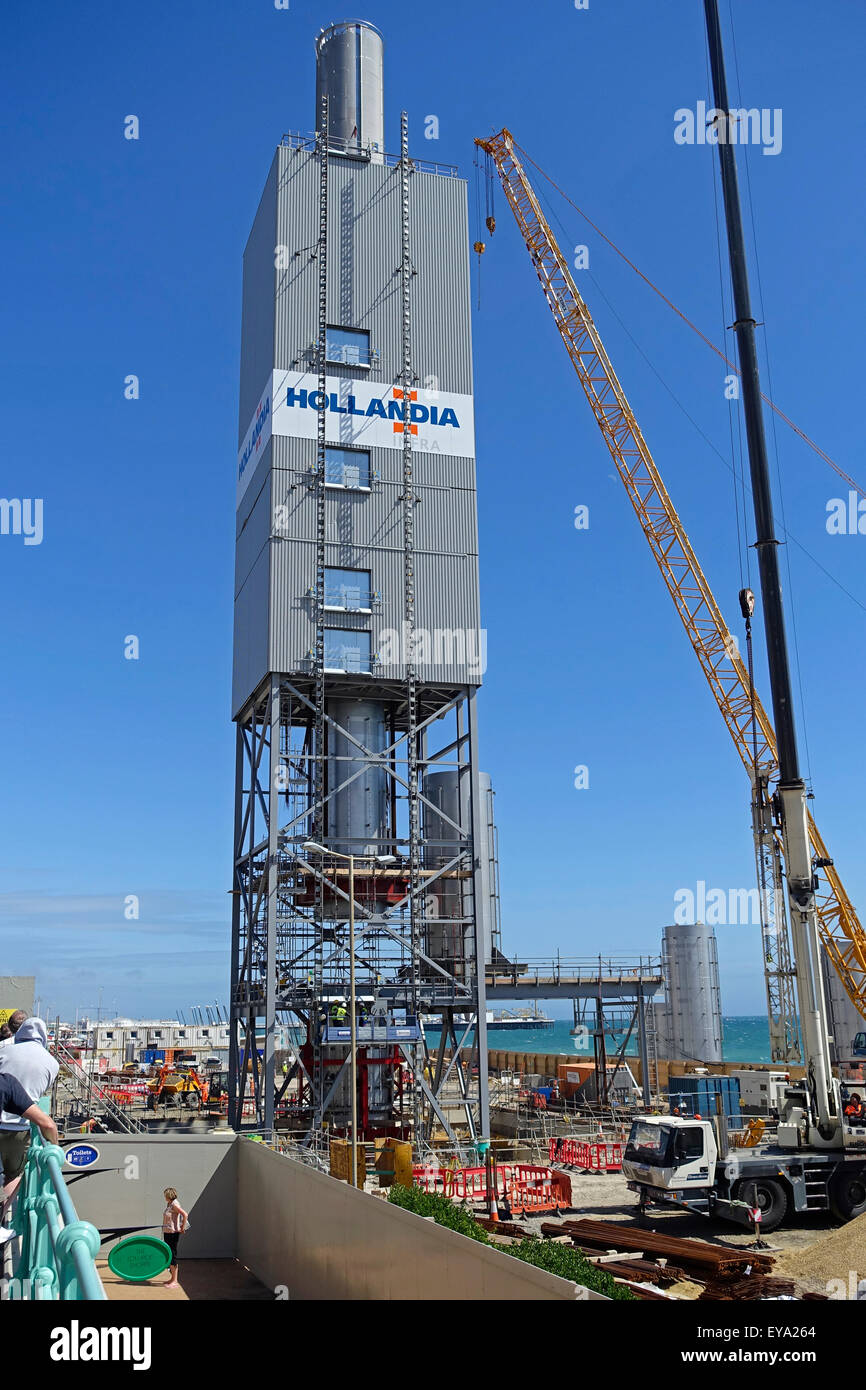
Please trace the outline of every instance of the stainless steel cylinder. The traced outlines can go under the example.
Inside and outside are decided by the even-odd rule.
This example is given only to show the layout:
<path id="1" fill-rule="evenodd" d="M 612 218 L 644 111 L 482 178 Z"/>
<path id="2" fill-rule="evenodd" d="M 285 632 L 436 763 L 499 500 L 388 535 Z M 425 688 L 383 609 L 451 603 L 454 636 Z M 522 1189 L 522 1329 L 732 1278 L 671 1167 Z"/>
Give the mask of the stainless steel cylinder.
<path id="1" fill-rule="evenodd" d="M 338 727 L 328 726 L 328 789 L 333 793 L 328 802 L 328 846 L 343 854 L 368 855 L 384 852 L 382 843 L 387 827 L 387 775 L 384 769 L 371 763 L 365 756 L 358 744 L 374 753 L 381 753 L 387 744 L 383 707 L 379 702 L 347 699 L 328 701 L 328 714 Z M 351 777 L 349 784 L 339 789 Z"/>
<path id="2" fill-rule="evenodd" d="M 345 20 L 330 25 L 320 31 L 316 39 L 317 71 L 316 128 L 320 125 L 321 102 L 323 95 L 329 98 L 328 134 L 330 147 L 335 150 L 381 156 L 384 151 L 383 37 L 377 28 L 364 20 Z"/>

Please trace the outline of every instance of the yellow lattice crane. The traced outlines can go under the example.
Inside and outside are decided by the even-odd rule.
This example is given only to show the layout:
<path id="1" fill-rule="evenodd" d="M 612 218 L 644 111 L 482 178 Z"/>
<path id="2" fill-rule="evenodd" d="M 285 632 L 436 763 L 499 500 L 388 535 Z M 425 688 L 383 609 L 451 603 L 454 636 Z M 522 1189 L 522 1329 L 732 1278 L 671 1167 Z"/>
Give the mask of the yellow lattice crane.
<path id="1" fill-rule="evenodd" d="M 753 815 L 759 879 L 771 887 L 764 900 L 764 957 L 773 1060 L 794 1060 L 799 1056 L 794 979 L 782 885 L 783 842 L 772 814 L 771 789 L 778 773 L 776 740 L 771 721 L 757 693 L 638 425 L 591 316 L 533 190 L 510 132 L 505 128 L 495 136 L 475 141 L 492 159 L 542 285 L 547 302 L 610 453 L 704 673 L 753 784 Z M 866 935 L 810 813 L 808 827 L 817 881 L 817 910 L 821 941 L 852 1002 L 866 1019 Z"/>

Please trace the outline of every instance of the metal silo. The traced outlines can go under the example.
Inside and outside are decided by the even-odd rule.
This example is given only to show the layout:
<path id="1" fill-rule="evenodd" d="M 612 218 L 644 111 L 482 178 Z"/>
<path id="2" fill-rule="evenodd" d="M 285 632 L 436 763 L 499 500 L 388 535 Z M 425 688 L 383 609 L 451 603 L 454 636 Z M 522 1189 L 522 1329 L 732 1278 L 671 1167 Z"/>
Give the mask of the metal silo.
<path id="1" fill-rule="evenodd" d="M 385 769 L 369 759 L 363 748 L 376 755 L 381 754 L 386 744 L 386 730 L 382 705 L 378 702 L 358 699 L 329 701 L 328 713 L 333 722 L 328 752 L 328 775 L 331 793 L 329 804 L 328 837 L 332 848 L 339 853 L 360 856 L 380 853 L 387 822 L 387 790 Z"/>
<path id="2" fill-rule="evenodd" d="M 316 123 L 318 127 L 323 95 L 329 98 L 329 141 L 336 150 L 355 150 L 381 154 L 384 150 L 383 38 L 378 29 L 364 20 L 346 20 L 326 26 L 316 38 L 317 75 L 316 106 Z"/>
<path id="3" fill-rule="evenodd" d="M 722 1017 L 716 940 L 713 929 L 701 923 L 666 925 L 662 944 L 666 997 L 665 1035 L 671 1059 L 695 1060 L 713 1064 L 722 1062 Z"/>
<path id="4" fill-rule="evenodd" d="M 461 845 L 471 839 L 469 782 L 465 777 L 461 796 L 457 771 L 427 773 L 424 780 L 425 810 L 424 823 L 425 867 L 432 870 L 442 867 L 454 859 Z M 463 880 L 443 877 L 434 886 L 429 898 L 435 898 L 435 920 L 431 921 L 428 932 L 429 952 L 437 960 L 461 960 L 467 957 L 466 933 L 475 929 Z M 493 812 L 493 791 L 489 775 L 480 771 L 478 778 L 482 812 L 475 855 L 480 867 L 480 888 L 477 915 L 482 919 L 486 962 L 491 962 L 494 942 L 498 937 L 498 863 Z M 426 802 L 432 802 L 442 814 L 437 814 Z"/>

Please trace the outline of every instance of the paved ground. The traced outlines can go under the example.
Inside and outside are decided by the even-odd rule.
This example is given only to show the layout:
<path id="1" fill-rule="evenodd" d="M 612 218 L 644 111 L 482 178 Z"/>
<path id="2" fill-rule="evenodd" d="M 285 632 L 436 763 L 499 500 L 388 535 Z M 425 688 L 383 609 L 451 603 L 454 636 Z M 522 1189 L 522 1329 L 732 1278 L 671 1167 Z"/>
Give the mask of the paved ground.
<path id="1" fill-rule="evenodd" d="M 164 1287 L 168 1274 L 142 1284 L 127 1283 L 112 1273 L 105 1260 L 97 1260 L 98 1270 L 110 1301 L 273 1301 L 274 1294 L 257 1280 L 246 1267 L 236 1260 L 226 1259 L 196 1259 L 181 1261 L 179 1277 L 181 1287 L 173 1290 Z"/>

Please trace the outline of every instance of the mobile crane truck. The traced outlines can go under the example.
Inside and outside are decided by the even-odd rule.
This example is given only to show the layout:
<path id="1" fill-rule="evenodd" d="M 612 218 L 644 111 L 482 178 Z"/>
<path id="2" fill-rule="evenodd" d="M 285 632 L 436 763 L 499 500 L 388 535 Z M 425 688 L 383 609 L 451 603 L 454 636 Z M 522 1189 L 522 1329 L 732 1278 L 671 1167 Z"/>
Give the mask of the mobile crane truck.
<path id="1" fill-rule="evenodd" d="M 745 410 L 769 671 L 779 751 L 779 778 L 773 801 L 776 828 L 784 844 L 788 895 L 805 1066 L 805 1078 L 786 1090 L 775 1143 L 747 1149 L 728 1148 L 725 1123 L 664 1116 L 639 1118 L 633 1125 L 624 1156 L 623 1173 L 640 1196 L 642 1211 L 649 1204 L 673 1204 L 750 1226 L 758 1209 L 764 1231 L 774 1230 L 790 1213 L 830 1209 L 842 1222 L 866 1213 L 866 1126 L 844 1116 L 839 1082 L 832 1074 L 829 1031 L 821 973 L 815 873 L 824 863 L 813 862 L 809 839 L 805 784 L 799 771 L 792 695 L 761 404 L 754 321 L 752 317 L 738 192 L 734 142 L 727 127 L 734 118 L 729 108 L 717 0 L 704 0 L 717 117 L 725 128 L 718 141 L 733 287 L 743 400 Z M 755 597 L 748 589 L 740 593 L 744 616 L 749 616 Z"/>

